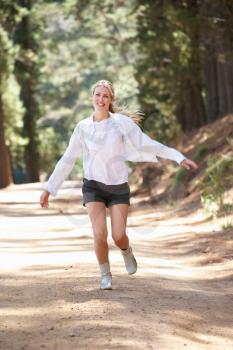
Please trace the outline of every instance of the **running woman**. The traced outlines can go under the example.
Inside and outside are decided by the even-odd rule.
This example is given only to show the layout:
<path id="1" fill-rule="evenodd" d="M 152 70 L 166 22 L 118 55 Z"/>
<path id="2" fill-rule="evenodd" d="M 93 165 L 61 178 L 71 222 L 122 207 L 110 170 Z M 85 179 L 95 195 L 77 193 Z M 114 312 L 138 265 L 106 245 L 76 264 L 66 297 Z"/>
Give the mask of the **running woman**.
<path id="1" fill-rule="evenodd" d="M 113 241 L 122 253 L 126 269 L 129 275 L 136 273 L 137 269 L 137 263 L 126 232 L 126 227 L 130 198 L 130 189 L 128 183 L 128 169 L 126 164 L 127 160 L 135 162 L 157 162 L 157 156 L 175 161 L 185 169 L 197 169 L 197 164 L 191 160 L 187 159 L 183 154 L 173 148 L 168 147 L 152 139 L 141 130 L 137 123 L 140 118 L 137 114 L 131 116 L 125 109 L 114 106 L 115 94 L 112 82 L 101 80 L 94 85 L 92 92 L 92 103 L 95 110 L 91 116 L 79 122 L 75 128 L 66 151 L 59 161 L 44 187 L 40 199 L 41 208 L 47 208 L 49 204 L 49 195 L 55 196 L 58 190 L 71 171 L 77 158 L 83 156 L 83 173 L 84 173 L 82 190 L 83 196 L 83 204 L 86 208 L 92 225 L 94 240 L 94 247 L 101 274 L 101 289 L 108 290 L 112 289 L 112 276 L 110 268 L 108 243 L 107 239 L 108 235 L 106 219 L 106 208 L 109 209 L 111 221 L 111 230 Z"/>

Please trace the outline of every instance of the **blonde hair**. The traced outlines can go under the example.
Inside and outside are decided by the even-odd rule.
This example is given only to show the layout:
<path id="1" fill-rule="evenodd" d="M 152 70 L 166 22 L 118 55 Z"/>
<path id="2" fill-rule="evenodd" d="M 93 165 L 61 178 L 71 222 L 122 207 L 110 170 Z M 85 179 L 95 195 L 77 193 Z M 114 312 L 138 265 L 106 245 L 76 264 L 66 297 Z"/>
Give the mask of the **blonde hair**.
<path id="1" fill-rule="evenodd" d="M 114 102 L 115 100 L 115 93 L 113 85 L 110 81 L 104 80 L 98 80 L 100 81 L 96 82 L 92 88 L 92 95 L 94 94 L 95 90 L 98 86 L 103 86 L 108 89 L 109 92 L 112 100 L 109 107 L 109 111 L 113 113 L 120 113 L 125 115 L 131 118 L 136 124 L 140 124 L 144 117 L 144 113 L 137 111 L 133 112 L 128 110 L 128 108 L 123 106 L 115 106 Z"/>

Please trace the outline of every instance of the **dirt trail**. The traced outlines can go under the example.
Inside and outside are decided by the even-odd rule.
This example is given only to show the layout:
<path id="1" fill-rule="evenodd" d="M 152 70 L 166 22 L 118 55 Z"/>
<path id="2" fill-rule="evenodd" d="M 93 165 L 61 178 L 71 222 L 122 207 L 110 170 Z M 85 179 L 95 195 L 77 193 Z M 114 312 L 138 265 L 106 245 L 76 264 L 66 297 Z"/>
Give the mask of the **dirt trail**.
<path id="1" fill-rule="evenodd" d="M 202 350 L 233 350 L 233 306 L 232 293 L 233 289 L 232 274 L 232 232 L 225 232 L 224 237 L 224 246 L 220 240 L 218 223 L 206 221 L 200 212 L 181 216 L 178 210 L 167 208 L 145 208 L 139 211 L 137 206 L 133 203 L 128 223 L 128 231 L 139 265 L 138 273 L 130 277 L 126 275 L 121 256 L 110 240 L 111 247 L 110 254 L 113 277 L 113 291 L 99 291 L 99 274 L 94 253 L 90 226 L 85 209 L 82 208 L 80 186 L 72 191 L 66 182 L 66 188 L 60 191 L 59 198 L 51 203 L 50 209 L 46 211 L 39 208 L 40 184 L 33 184 L 16 186 L 0 191 L 1 284 L 0 291 L 1 297 L 0 350 L 36 350 L 41 349 L 56 350 L 108 349 L 134 350 L 145 349 L 166 350 L 179 349 Z M 216 250 L 216 246 L 223 248 Z M 223 255 L 221 249 L 225 249 Z"/>

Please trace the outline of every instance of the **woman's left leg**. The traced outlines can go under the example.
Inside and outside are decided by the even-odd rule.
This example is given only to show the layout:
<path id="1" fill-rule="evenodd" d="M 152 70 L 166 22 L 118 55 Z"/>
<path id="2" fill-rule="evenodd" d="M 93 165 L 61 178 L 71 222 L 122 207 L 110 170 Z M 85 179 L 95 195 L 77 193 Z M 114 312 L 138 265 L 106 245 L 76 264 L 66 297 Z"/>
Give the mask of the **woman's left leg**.
<path id="1" fill-rule="evenodd" d="M 127 235 L 126 234 L 126 228 L 128 213 L 128 209 L 129 205 L 127 204 L 115 204 L 109 207 L 111 222 L 112 237 L 115 243 L 120 249 L 125 250 L 129 247 L 129 240 Z"/>
<path id="2" fill-rule="evenodd" d="M 134 274 L 137 270 L 137 263 L 135 258 L 133 254 L 131 246 L 129 245 L 129 241 L 128 237 L 126 233 L 126 227 L 127 221 L 129 204 L 115 204 L 109 207 L 111 222 L 112 237 L 117 247 L 121 249 L 122 256 L 123 256 L 126 268 L 128 274 Z"/>

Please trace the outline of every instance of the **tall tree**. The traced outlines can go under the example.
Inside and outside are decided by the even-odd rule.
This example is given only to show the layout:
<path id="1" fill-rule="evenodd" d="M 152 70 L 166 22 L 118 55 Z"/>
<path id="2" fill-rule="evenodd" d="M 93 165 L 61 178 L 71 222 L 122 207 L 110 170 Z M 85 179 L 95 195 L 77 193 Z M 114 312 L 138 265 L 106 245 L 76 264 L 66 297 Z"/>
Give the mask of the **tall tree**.
<path id="1" fill-rule="evenodd" d="M 199 36 L 198 1 L 194 0 L 190 1 L 149 1 L 146 3 L 139 0 L 138 31 L 138 39 L 140 43 L 142 53 L 141 57 L 137 63 L 137 69 L 136 78 L 139 82 L 141 89 L 139 96 L 142 106 L 147 110 L 150 125 L 157 125 L 157 128 L 164 129 L 165 126 L 174 125 L 170 122 L 176 117 L 183 130 L 191 129 L 204 124 L 205 120 L 205 108 L 203 98 L 203 81 L 201 71 L 199 53 Z"/>
<path id="2" fill-rule="evenodd" d="M 206 117 L 205 105 L 203 97 L 204 88 L 202 70 L 200 51 L 200 36 L 202 27 L 199 14 L 199 0 L 193 0 L 189 1 L 181 1 L 175 6 L 174 13 L 174 29 L 180 31 L 187 37 L 187 47 L 185 47 L 186 52 L 186 61 L 185 63 L 178 59 L 178 63 L 181 68 L 180 73 L 177 77 L 177 82 L 176 89 L 177 93 L 176 100 L 177 102 L 175 112 L 177 119 L 180 123 L 183 130 L 191 130 L 199 127 L 205 124 L 207 120 Z M 179 46 L 179 55 L 182 56 L 182 45 Z"/>
<path id="3" fill-rule="evenodd" d="M 6 145 L 5 134 L 5 120 L 4 113 L 3 96 L 4 86 L 9 74 L 11 67 L 11 60 L 9 52 L 10 46 L 10 42 L 7 36 L 7 34 L 1 26 L 0 28 L 0 65 L 1 69 L 0 80 L 0 188 L 3 188 L 9 185 L 12 181 L 12 175 L 11 171 L 9 151 Z"/>
<path id="4" fill-rule="evenodd" d="M 40 107 L 38 88 L 41 73 L 40 68 L 40 59 L 39 55 L 40 51 L 40 37 L 41 25 L 37 16 L 36 2 L 31 0 L 18 0 L 18 5 L 26 10 L 17 26 L 14 39 L 15 43 L 19 45 L 19 54 L 16 60 L 15 69 L 16 76 L 21 88 L 21 99 L 25 108 L 24 121 L 23 136 L 27 138 L 28 142 L 25 148 L 25 158 L 27 173 L 27 180 L 30 182 L 35 182 L 39 181 L 39 145 L 36 127 L 36 121 L 41 114 Z"/>
<path id="5" fill-rule="evenodd" d="M 138 37 L 141 47 L 142 55 L 136 64 L 137 68 L 136 78 L 139 82 L 141 89 L 139 93 L 139 99 L 149 115 L 147 122 L 151 125 L 159 125 L 161 129 L 175 116 L 183 130 L 193 129 L 233 111 L 233 26 L 233 3 L 229 0 L 214 1 L 208 0 L 201 1 L 197 0 L 179 0 L 169 1 L 160 0 L 144 2 L 143 0 L 138 0 L 139 9 L 138 14 Z"/>
<path id="6" fill-rule="evenodd" d="M 1 1 L 0 5 L 0 188 L 4 188 L 12 182 L 12 172 L 10 160 L 10 154 L 9 149 L 6 144 L 6 118 L 7 120 L 6 109 L 4 103 L 4 94 L 8 84 L 9 79 L 13 71 L 14 60 L 15 54 L 12 41 L 10 37 L 10 28 L 14 28 L 15 24 L 15 13 L 17 12 L 14 7 L 15 6 L 10 5 L 5 1 Z"/>
<path id="7" fill-rule="evenodd" d="M 233 5 L 232 1 L 227 0 L 216 2 L 205 0 L 200 6 L 200 12 L 205 25 L 202 35 L 203 55 L 203 65 L 206 90 L 206 100 L 208 121 L 210 122 L 228 113 L 233 113 L 233 28 Z"/>

